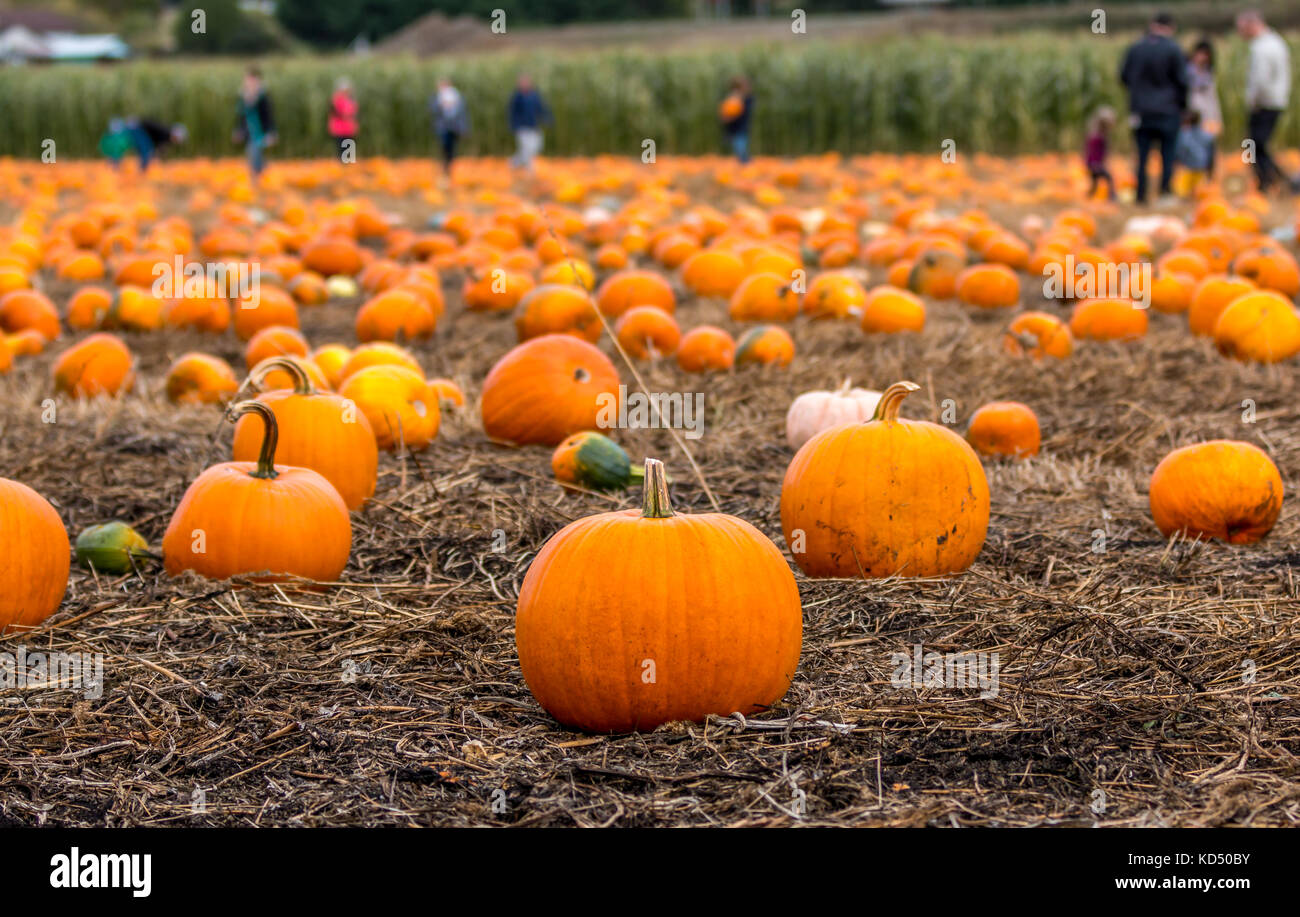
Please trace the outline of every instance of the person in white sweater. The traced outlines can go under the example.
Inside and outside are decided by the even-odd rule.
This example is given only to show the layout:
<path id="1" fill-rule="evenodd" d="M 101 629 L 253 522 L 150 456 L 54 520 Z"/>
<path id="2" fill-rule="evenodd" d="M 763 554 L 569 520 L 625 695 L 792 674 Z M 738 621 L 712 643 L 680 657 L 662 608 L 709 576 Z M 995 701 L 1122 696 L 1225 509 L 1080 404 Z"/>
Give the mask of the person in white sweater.
<path id="1" fill-rule="evenodd" d="M 1248 136 L 1254 147 L 1254 167 L 1261 192 L 1267 191 L 1277 180 L 1294 191 L 1300 191 L 1300 179 L 1285 176 L 1270 154 L 1268 144 L 1277 125 L 1289 102 L 1291 82 L 1290 54 L 1285 40 L 1275 31 L 1269 28 L 1258 12 L 1250 11 L 1238 15 L 1236 24 L 1239 34 L 1250 42 L 1248 75 L 1246 90 L 1246 105 L 1249 113 Z"/>

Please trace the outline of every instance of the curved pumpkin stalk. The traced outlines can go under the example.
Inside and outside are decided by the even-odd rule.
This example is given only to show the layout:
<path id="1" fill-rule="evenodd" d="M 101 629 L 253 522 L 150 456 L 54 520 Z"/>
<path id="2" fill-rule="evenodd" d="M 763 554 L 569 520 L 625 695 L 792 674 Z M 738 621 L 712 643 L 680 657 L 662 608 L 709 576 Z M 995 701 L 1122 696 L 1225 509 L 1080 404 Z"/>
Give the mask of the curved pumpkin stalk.
<path id="1" fill-rule="evenodd" d="M 873 421 L 897 422 L 902 403 L 908 395 L 920 389 L 918 384 L 908 381 L 902 381 L 890 385 L 882 395 L 873 417 Z"/>
<path id="2" fill-rule="evenodd" d="M 282 357 L 271 357 L 258 364 L 250 374 L 249 378 L 256 386 L 261 387 L 266 377 L 273 371 L 278 369 L 286 372 L 293 378 L 294 394 L 299 395 L 309 395 L 317 393 L 311 380 L 304 369 L 295 361 Z"/>
<path id="3" fill-rule="evenodd" d="M 675 515 L 671 505 L 667 479 L 663 463 L 656 459 L 646 457 L 644 465 L 643 492 L 643 508 L 642 517 L 659 519 L 671 517 Z"/>
<path id="4" fill-rule="evenodd" d="M 231 406 L 226 412 L 226 416 L 233 424 L 247 414 L 255 414 L 262 419 L 265 429 L 256 469 L 248 473 L 252 477 L 269 480 L 276 478 L 278 474 L 274 466 L 275 453 L 278 445 L 278 424 L 272 409 L 260 401 L 247 400 Z"/>

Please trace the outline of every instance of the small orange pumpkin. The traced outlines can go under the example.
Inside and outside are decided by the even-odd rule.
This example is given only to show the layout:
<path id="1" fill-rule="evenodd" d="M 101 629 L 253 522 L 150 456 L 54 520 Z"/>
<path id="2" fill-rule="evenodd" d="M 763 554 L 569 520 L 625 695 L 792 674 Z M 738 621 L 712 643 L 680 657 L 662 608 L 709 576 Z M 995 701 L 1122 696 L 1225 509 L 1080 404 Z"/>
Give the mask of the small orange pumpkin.
<path id="1" fill-rule="evenodd" d="M 1177 531 L 1192 537 L 1214 538 L 1233 544 L 1247 544 L 1259 541 L 1272 529 L 1280 514 L 1284 495 L 1283 482 L 1276 466 L 1264 452 L 1252 444 L 1236 441 L 1217 440 L 1175 449 L 1158 464 L 1151 478 L 1149 499 L 1153 520 L 1166 538 Z"/>
<path id="2" fill-rule="evenodd" d="M 1027 354 L 1037 360 L 1049 357 L 1063 360 L 1072 353 L 1073 343 L 1069 328 L 1059 319 L 1045 312 L 1032 311 L 1021 314 L 1014 319 L 1003 336 L 1003 350 L 1017 356 Z"/>
<path id="3" fill-rule="evenodd" d="M 373 430 L 364 412 L 343 396 L 317 391 L 298 363 L 272 358 L 258 368 L 258 375 L 277 369 L 290 373 L 294 388 L 269 391 L 258 396 L 257 401 L 270 407 L 276 417 L 279 438 L 277 454 L 282 463 L 315 470 L 334 486 L 350 510 L 359 509 L 373 494 L 377 483 L 378 450 Z M 262 438 L 252 417 L 244 416 L 236 424 L 232 452 L 235 461 L 253 461 L 260 450 Z"/>
<path id="4" fill-rule="evenodd" d="M 1095 298 L 1080 301 L 1074 307 L 1069 325 L 1069 329 L 1074 338 L 1098 340 L 1130 340 L 1142 337 L 1147 333 L 1149 319 L 1146 310 L 1132 300 L 1120 298 Z"/>
<path id="5" fill-rule="evenodd" d="M 379 449 L 396 452 L 403 444 L 411 451 L 423 450 L 436 438 L 440 425 L 439 399 L 421 374 L 398 365 L 373 365 L 347 376 L 339 391 L 340 397 L 353 401 L 369 422 Z"/>
<path id="6" fill-rule="evenodd" d="M 861 327 L 865 333 L 878 333 L 922 332 L 926 317 L 925 307 L 921 299 L 910 292 L 886 284 L 872 288 L 862 305 Z"/>
<path id="7" fill-rule="evenodd" d="M 524 296 L 517 307 L 514 321 L 518 341 L 523 342 L 543 335 L 568 334 L 593 343 L 600 339 L 603 328 L 596 304 L 585 290 L 571 285 L 544 284 L 535 288 Z"/>
<path id="8" fill-rule="evenodd" d="M 190 485 L 170 521 L 162 542 L 166 572 L 175 577 L 188 569 L 213 580 L 258 573 L 299 576 L 314 581 L 336 581 L 347 563 L 351 545 L 351 527 L 347 508 L 337 490 L 315 470 L 275 464 L 278 433 L 275 415 L 269 406 L 252 400 L 231 407 L 227 414 L 235 422 L 248 413 L 256 413 L 265 425 L 257 462 L 228 462 L 209 467 Z"/>
<path id="9" fill-rule="evenodd" d="M 617 322 L 614 330 L 620 345 L 629 356 L 638 359 L 649 359 L 652 353 L 661 356 L 670 356 L 676 352 L 681 338 L 681 331 L 673 317 L 659 308 L 652 306 L 637 306 L 624 312 Z"/>
<path id="10" fill-rule="evenodd" d="M 689 330 L 681 339 L 676 354 L 679 367 L 685 372 L 700 372 L 725 371 L 731 369 L 734 363 L 736 348 L 736 343 L 726 331 L 715 326 L 703 325 Z"/>
<path id="11" fill-rule="evenodd" d="M 220 403 L 230 399 L 239 388 L 239 383 L 231 366 L 219 357 L 191 351 L 173 362 L 166 375 L 166 393 L 170 402 L 181 404 L 197 404 Z"/>
<path id="12" fill-rule="evenodd" d="M 1021 458 L 1038 455 L 1041 437 L 1038 419 L 1033 410 L 1021 402 L 1002 401 L 989 403 L 978 408 L 972 417 L 967 432 L 967 440 L 978 453 L 988 456 L 1006 456 Z"/>
<path id="13" fill-rule="evenodd" d="M 735 361 L 736 365 L 754 364 L 768 364 L 787 367 L 793 361 L 795 350 L 794 341 L 783 328 L 773 325 L 762 325 L 753 328 L 744 334 L 737 344 Z"/>
<path id="14" fill-rule="evenodd" d="M 55 363 L 53 373 L 56 390 L 76 398 L 88 398 L 103 394 L 114 395 L 131 390 L 134 382 L 133 357 L 125 343 L 112 334 L 96 333 L 63 352 Z"/>

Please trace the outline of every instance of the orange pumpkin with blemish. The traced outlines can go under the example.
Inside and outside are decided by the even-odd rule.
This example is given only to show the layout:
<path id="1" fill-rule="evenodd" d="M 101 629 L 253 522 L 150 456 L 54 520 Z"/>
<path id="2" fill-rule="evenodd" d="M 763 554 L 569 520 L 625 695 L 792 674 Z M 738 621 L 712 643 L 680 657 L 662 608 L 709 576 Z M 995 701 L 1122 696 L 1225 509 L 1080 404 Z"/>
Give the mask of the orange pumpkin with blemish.
<path id="1" fill-rule="evenodd" d="M 1165 538 L 1179 532 L 1186 537 L 1213 538 L 1232 544 L 1256 543 L 1271 531 L 1281 512 L 1284 493 L 1283 482 L 1276 466 L 1264 452 L 1252 444 L 1236 441 L 1216 440 L 1173 450 L 1157 465 L 1150 482 L 1149 501 L 1153 520 Z"/>
<path id="2" fill-rule="evenodd" d="M 113 334 L 97 333 L 64 351 L 54 364 L 53 374 L 56 391 L 77 398 L 87 398 L 103 395 L 116 395 L 130 390 L 134 384 L 133 357 L 126 345 Z"/>
<path id="3" fill-rule="evenodd" d="M 547 334 L 526 341 L 513 348 L 493 366 L 484 383 L 481 402 L 481 412 L 486 434 L 491 440 L 517 445 L 540 444 L 554 446 L 572 433 L 602 427 L 598 420 L 603 410 L 617 412 L 618 374 L 610 360 L 592 344 L 571 335 Z"/>

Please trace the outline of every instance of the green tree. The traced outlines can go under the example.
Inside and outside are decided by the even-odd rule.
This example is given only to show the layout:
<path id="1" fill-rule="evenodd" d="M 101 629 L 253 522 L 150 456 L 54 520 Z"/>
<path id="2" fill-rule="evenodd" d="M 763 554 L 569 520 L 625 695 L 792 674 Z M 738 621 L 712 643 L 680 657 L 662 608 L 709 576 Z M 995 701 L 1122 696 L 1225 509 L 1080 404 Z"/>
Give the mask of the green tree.
<path id="1" fill-rule="evenodd" d="M 238 8 L 236 0 L 202 0 L 183 5 L 175 26 L 176 45 L 180 51 L 193 54 L 237 55 L 266 53 L 277 49 L 280 43 L 265 22 L 259 17 L 244 13 Z"/>

